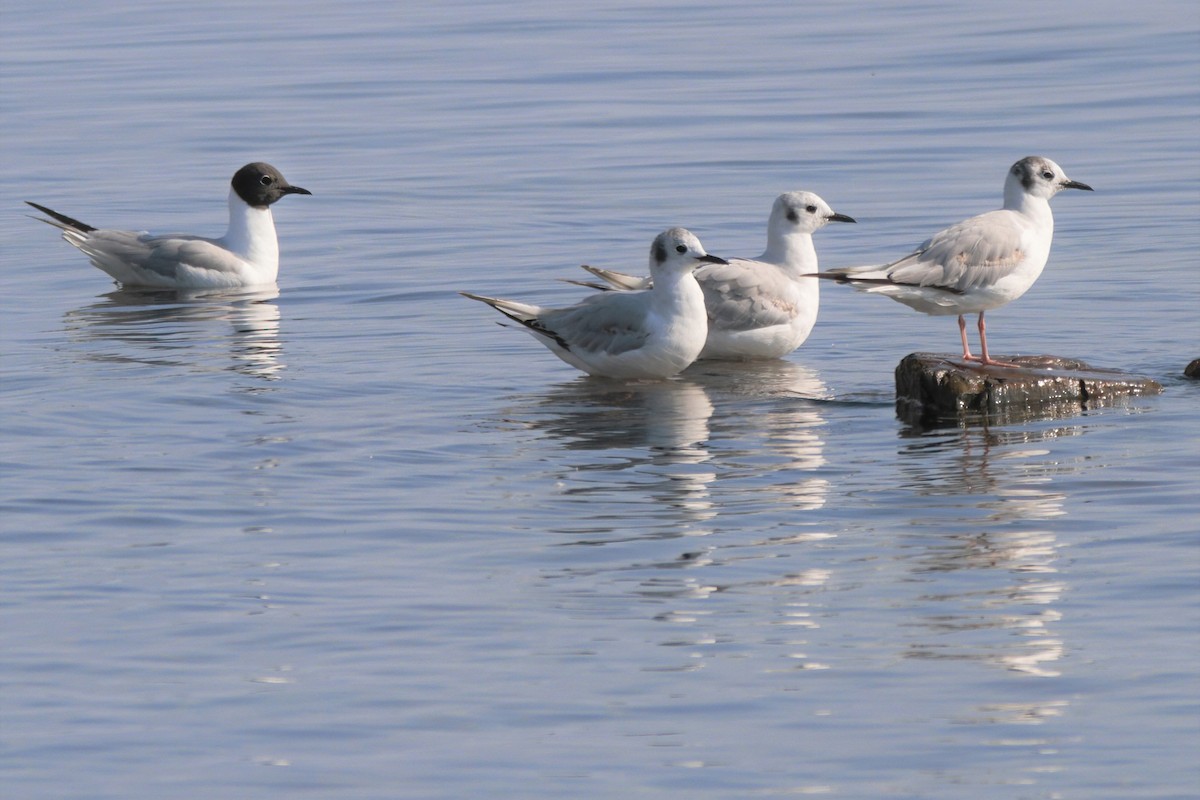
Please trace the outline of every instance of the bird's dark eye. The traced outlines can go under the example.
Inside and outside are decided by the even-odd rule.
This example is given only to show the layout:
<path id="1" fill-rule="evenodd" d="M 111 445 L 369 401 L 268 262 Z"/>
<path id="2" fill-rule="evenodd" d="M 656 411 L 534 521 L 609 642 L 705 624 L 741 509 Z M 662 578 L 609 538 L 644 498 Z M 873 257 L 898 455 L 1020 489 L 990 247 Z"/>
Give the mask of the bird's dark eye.
<path id="1" fill-rule="evenodd" d="M 688 249 L 685 245 L 680 244 L 675 247 L 676 251 L 681 254 L 686 253 Z"/>
<path id="2" fill-rule="evenodd" d="M 1050 180 L 1055 177 L 1052 171 L 1047 170 L 1042 173 L 1042 178 L 1046 180 Z"/>
<path id="3" fill-rule="evenodd" d="M 273 177 L 269 175 L 264 175 L 260 177 L 260 184 L 264 186 L 270 186 L 274 181 Z"/>
<path id="4" fill-rule="evenodd" d="M 816 205 L 808 205 L 805 209 L 807 213 L 811 214 L 816 213 L 817 209 Z"/>

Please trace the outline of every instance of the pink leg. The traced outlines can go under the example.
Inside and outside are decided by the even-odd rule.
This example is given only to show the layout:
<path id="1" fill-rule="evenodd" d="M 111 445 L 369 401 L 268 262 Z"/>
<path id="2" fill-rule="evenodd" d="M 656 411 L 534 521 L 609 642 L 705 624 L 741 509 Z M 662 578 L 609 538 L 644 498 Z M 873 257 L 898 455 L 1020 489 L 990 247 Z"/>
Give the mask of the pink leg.
<path id="1" fill-rule="evenodd" d="M 978 315 L 978 329 L 981 341 L 982 363 L 987 364 L 991 362 L 986 339 L 986 328 L 984 318 L 984 312 L 980 311 Z"/>
<path id="2" fill-rule="evenodd" d="M 978 317 L 978 329 L 981 341 L 981 347 L 982 357 L 979 362 L 984 365 L 990 365 L 1012 367 L 1017 367 L 1020 365 L 1010 362 L 1000 361 L 992 359 L 989 354 L 986 338 L 986 328 L 984 320 L 984 312 L 980 311 Z"/>
<path id="3" fill-rule="evenodd" d="M 968 340 L 966 332 L 966 324 L 963 315 L 958 315 L 958 325 L 962 342 L 963 352 L 962 359 L 969 361 L 979 360 L 971 354 L 969 348 Z"/>

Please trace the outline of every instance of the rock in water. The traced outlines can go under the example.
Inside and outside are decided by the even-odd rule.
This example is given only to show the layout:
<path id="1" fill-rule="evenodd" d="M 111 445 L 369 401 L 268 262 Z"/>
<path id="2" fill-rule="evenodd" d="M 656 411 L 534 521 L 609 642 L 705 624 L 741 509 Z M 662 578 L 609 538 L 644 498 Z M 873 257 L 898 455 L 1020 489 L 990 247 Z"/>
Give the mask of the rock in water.
<path id="1" fill-rule="evenodd" d="M 1092 367 L 1082 361 L 1046 355 L 996 357 L 1019 364 L 1015 367 L 983 366 L 954 357 L 927 353 L 914 353 L 905 357 L 896 368 L 897 413 L 906 421 L 929 426 L 968 419 L 999 423 L 1012 423 L 1041 418 L 1058 418 L 1073 415 L 1086 409 L 1112 405 L 1126 398 L 1161 393 L 1162 385 L 1148 378 L 1115 370 Z"/>
<path id="2" fill-rule="evenodd" d="M 1186 366 L 1184 372 L 1185 376 L 1194 379 L 1200 379 L 1200 359 L 1195 359 Z"/>

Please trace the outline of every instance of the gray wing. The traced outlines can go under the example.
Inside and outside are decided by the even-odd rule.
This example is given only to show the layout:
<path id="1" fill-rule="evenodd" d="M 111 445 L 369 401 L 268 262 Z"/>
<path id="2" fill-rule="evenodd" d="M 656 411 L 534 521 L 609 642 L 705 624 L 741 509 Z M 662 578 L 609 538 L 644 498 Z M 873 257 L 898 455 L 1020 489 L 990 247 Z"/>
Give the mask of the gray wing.
<path id="1" fill-rule="evenodd" d="M 770 265 L 751 260 L 733 259 L 727 264 L 706 266 L 695 274 L 704 294 L 710 327 L 723 330 L 738 331 L 787 324 L 797 315 L 798 309 L 791 295 L 789 279 Z"/>
<path id="2" fill-rule="evenodd" d="M 115 259 L 136 268 L 174 279 L 181 263 L 197 269 L 223 273 L 235 272 L 239 266 L 236 258 L 212 240 L 200 237 L 183 235 L 157 236 L 130 231 L 98 230 L 86 235 L 78 246 L 92 258 L 102 260 Z"/>
<path id="3" fill-rule="evenodd" d="M 590 297 L 582 303 L 568 308 L 547 310 L 538 317 L 538 324 L 566 344 L 569 350 L 615 355 L 643 347 L 650 335 L 646 325 L 649 296 L 644 292 L 631 293 L 609 292 Z"/>
<path id="4" fill-rule="evenodd" d="M 1022 242 L 1024 230 L 1016 214 L 1006 210 L 998 210 L 974 217 L 941 231 L 925 243 L 914 253 L 883 268 L 889 280 L 895 283 L 943 288 L 963 292 L 982 286 L 990 286 L 1015 270 L 1024 257 Z"/>

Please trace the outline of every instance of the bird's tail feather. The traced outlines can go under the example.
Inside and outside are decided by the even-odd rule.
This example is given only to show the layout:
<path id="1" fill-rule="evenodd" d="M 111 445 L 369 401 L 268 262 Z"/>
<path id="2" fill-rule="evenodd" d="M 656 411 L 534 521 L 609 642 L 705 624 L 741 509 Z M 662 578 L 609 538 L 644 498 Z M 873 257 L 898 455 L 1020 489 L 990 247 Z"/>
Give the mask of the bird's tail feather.
<path id="1" fill-rule="evenodd" d="M 546 340 L 552 340 L 556 345 L 564 350 L 570 350 L 569 344 L 560 335 L 544 326 L 538 317 L 544 310 L 540 307 L 526 303 L 483 296 L 467 292 L 458 292 L 462 296 L 485 303 L 510 319 L 520 324 L 536 335 Z"/>
<path id="2" fill-rule="evenodd" d="M 960 295 L 964 293 L 960 288 L 948 286 L 928 285 L 897 281 L 883 273 L 868 274 L 875 268 L 847 268 L 831 270 L 825 272 L 809 273 L 805 277 L 814 277 L 833 280 L 839 283 L 849 284 L 861 290 L 871 292 L 873 287 L 895 287 L 899 288 L 935 290 L 955 295 Z"/>
<path id="3" fill-rule="evenodd" d="M 643 290 L 649 287 L 649 279 L 583 264 L 581 268 L 602 280 L 606 286 L 601 288 L 615 289 L 625 291 Z M 585 285 L 594 286 L 594 284 L 580 284 Z"/>
<path id="4" fill-rule="evenodd" d="M 521 302 L 483 296 L 463 291 L 458 293 L 467 298 L 487 304 L 515 321 L 526 324 L 542 310 L 537 306 Z"/>
<path id="5" fill-rule="evenodd" d="M 613 291 L 613 286 L 591 281 L 560 278 L 559 281 L 569 284 L 600 291 Z"/>
<path id="6" fill-rule="evenodd" d="M 98 230 L 94 227 L 86 224 L 41 205 L 25 200 L 26 204 L 51 217 L 51 219 L 32 218 L 46 223 L 65 231 L 73 231 L 81 233 L 88 233 Z"/>

